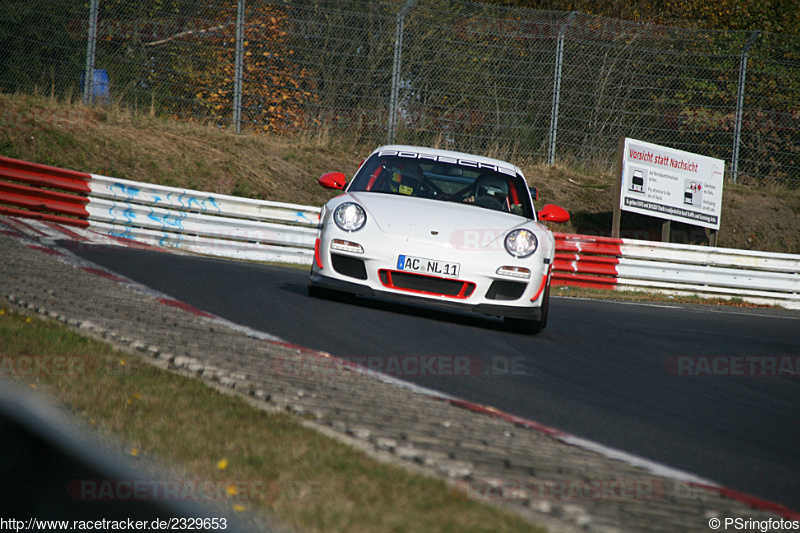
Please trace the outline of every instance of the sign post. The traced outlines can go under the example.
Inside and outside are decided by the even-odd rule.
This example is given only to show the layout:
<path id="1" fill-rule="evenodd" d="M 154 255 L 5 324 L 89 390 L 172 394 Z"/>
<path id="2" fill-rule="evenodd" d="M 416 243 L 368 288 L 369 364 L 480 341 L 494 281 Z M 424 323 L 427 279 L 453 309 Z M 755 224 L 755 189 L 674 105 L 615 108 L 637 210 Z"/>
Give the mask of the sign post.
<path id="1" fill-rule="evenodd" d="M 621 149 L 618 158 L 618 202 L 614 210 L 612 225 L 612 236 L 618 237 L 621 211 L 633 212 L 665 219 L 662 229 L 662 240 L 669 241 L 670 221 L 683 222 L 716 231 L 720 229 L 724 167 L 723 160 L 691 153 L 628 138 L 620 141 Z"/>

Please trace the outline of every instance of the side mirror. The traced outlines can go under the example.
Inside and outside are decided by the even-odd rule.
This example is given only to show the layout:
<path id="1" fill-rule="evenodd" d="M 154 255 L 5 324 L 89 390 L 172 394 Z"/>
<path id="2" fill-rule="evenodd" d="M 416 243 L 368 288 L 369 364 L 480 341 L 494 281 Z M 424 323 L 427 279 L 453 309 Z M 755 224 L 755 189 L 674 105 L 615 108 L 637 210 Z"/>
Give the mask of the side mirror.
<path id="1" fill-rule="evenodd" d="M 329 172 L 319 177 L 319 182 L 323 187 L 338 190 L 343 190 L 347 183 L 347 179 L 344 173 L 338 172 Z"/>
<path id="2" fill-rule="evenodd" d="M 538 213 L 539 220 L 558 223 L 563 223 L 569 221 L 570 217 L 569 213 L 564 209 L 558 206 L 551 204 L 546 204 Z"/>
<path id="3" fill-rule="evenodd" d="M 536 187 L 529 187 L 529 191 L 532 199 L 533 201 L 537 201 L 538 199 L 538 188 Z"/>

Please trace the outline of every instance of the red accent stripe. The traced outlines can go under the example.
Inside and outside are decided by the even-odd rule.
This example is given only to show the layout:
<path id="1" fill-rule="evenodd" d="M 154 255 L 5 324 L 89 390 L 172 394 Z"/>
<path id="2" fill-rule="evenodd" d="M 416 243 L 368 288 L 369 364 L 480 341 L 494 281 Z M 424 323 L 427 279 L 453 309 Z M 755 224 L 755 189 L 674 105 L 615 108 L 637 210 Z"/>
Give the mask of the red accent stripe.
<path id="1" fill-rule="evenodd" d="M 620 246 L 612 243 L 599 243 L 576 240 L 560 240 L 556 239 L 556 252 L 569 252 L 588 253 L 601 255 L 620 256 L 621 252 Z"/>
<path id="2" fill-rule="evenodd" d="M 318 237 L 315 241 L 314 256 L 316 264 L 317 265 L 319 269 L 323 269 L 323 265 L 321 260 L 320 251 L 320 240 Z"/>
<path id="3" fill-rule="evenodd" d="M 515 205 L 521 204 L 520 203 L 519 198 L 517 192 L 516 187 L 509 183 L 511 181 L 507 179 L 507 183 L 509 187 L 509 190 L 511 198 L 511 202 Z"/>
<path id="4" fill-rule="evenodd" d="M 542 281 L 538 290 L 534 296 L 535 297 L 532 297 L 530 301 L 534 302 L 538 299 L 546 287 L 548 274 L 544 274 L 542 278 Z"/>
<path id="5" fill-rule="evenodd" d="M 577 235 L 557 233 L 554 234 L 556 241 L 556 252 L 576 252 L 603 255 L 622 256 L 621 247 L 623 243 L 623 239 L 584 235 Z"/>
<path id="6" fill-rule="evenodd" d="M 557 258 L 554 262 L 554 267 L 557 271 L 566 272 L 574 272 L 584 274 L 606 275 L 616 277 L 618 274 L 615 265 L 619 263 L 608 264 L 597 260 L 604 258 L 586 257 L 580 257 L 580 259 L 567 261 L 561 260 Z"/>
<path id="7" fill-rule="evenodd" d="M 33 197 L 22 194 L 4 192 L 0 189 L 0 202 L 8 205 L 25 208 L 39 212 L 52 212 L 61 215 L 70 215 L 82 218 L 88 218 L 89 214 L 83 206 L 72 202 L 65 202 L 59 199 L 47 198 L 45 194 L 41 194 Z"/>
<path id="8" fill-rule="evenodd" d="M 620 257 L 600 256 L 585 256 L 575 253 L 555 253 L 555 260 L 568 261 L 581 261 L 581 260 L 607 264 L 616 265 L 620 263 Z"/>
<path id="9" fill-rule="evenodd" d="M 556 233 L 556 254 L 554 264 L 553 284 L 557 286 L 575 286 L 589 288 L 611 289 L 616 285 L 618 273 L 616 267 L 620 261 L 623 239 L 584 235 L 576 235 Z"/>
<path id="10" fill-rule="evenodd" d="M 387 277 L 387 282 L 385 283 L 381 280 L 382 285 L 389 288 L 397 290 L 419 294 L 439 296 L 456 299 L 465 299 L 472 295 L 475 287 L 475 283 L 455 279 L 416 273 L 402 272 L 406 274 L 437 279 L 442 279 L 450 281 L 457 281 L 462 283 L 462 287 L 457 295 L 452 295 L 395 286 L 392 277 L 392 273 L 400 271 L 382 270 L 378 273 L 385 273 Z"/>
<path id="11" fill-rule="evenodd" d="M 372 188 L 377 178 L 380 174 L 384 167 L 380 166 L 373 172 L 373 173 L 370 178 L 366 187 L 365 190 L 368 191 L 372 190 Z"/>
<path id="12" fill-rule="evenodd" d="M 116 282 L 120 282 L 124 281 L 123 279 L 103 270 L 95 268 L 85 267 L 81 267 L 81 270 Z"/>
<path id="13" fill-rule="evenodd" d="M 463 408 L 473 412 L 491 416 L 518 425 L 523 426 L 554 437 L 567 436 L 564 432 L 544 425 L 531 420 L 525 419 L 493 408 L 470 402 L 456 399 L 445 399 L 445 401 L 451 405 Z"/>
<path id="14" fill-rule="evenodd" d="M 88 227 L 88 223 L 71 219 L 70 216 L 87 219 L 89 215 L 85 207 L 89 200 L 85 195 L 90 192 L 89 182 L 91 175 L 89 174 L 0 156 L 0 203 L 7 204 L 0 207 L 0 213 L 14 216 L 25 217 L 83 227 Z"/>
<path id="15" fill-rule="evenodd" d="M 9 181 L 13 181 L 52 188 L 70 192 L 89 194 L 91 190 L 88 182 L 91 180 L 91 174 L 44 165 L 0 156 L 0 176 Z"/>
<path id="16" fill-rule="evenodd" d="M 85 196 L 72 194 L 34 187 L 17 183 L 8 182 L 4 181 L 0 181 L 0 192 L 4 192 L 18 195 L 57 201 L 79 205 L 85 205 L 89 203 L 89 198 Z"/>
<path id="17" fill-rule="evenodd" d="M 164 298 L 160 298 L 159 301 L 163 304 L 180 309 L 188 312 L 196 316 L 208 318 L 215 318 L 214 316 L 198 309 L 190 305 L 180 301 L 171 299 Z"/>
<path id="18" fill-rule="evenodd" d="M 39 251 L 44 253 L 48 255 L 61 256 L 63 254 L 51 248 L 43 246 L 29 244 L 28 247 L 31 249 Z"/>
<path id="19" fill-rule="evenodd" d="M 47 213 L 41 213 L 25 210 L 1 206 L 0 207 L 0 214 L 16 217 L 22 217 L 52 222 L 84 228 L 88 228 L 89 224 L 88 220 L 75 218 L 71 218 Z"/>

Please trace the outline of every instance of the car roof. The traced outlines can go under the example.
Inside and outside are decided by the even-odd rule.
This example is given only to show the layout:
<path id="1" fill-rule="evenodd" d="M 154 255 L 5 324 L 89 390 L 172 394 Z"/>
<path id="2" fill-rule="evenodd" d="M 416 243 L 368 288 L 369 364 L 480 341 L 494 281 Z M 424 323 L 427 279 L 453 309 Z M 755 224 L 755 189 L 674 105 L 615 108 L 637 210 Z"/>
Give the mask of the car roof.
<path id="1" fill-rule="evenodd" d="M 435 156 L 446 157 L 478 163 L 489 166 L 495 166 L 510 170 L 523 177 L 522 171 L 517 166 L 502 160 L 487 157 L 473 154 L 455 151 L 407 145 L 395 145 L 382 146 L 374 150 L 373 154 L 380 152 L 412 153 L 431 157 Z"/>

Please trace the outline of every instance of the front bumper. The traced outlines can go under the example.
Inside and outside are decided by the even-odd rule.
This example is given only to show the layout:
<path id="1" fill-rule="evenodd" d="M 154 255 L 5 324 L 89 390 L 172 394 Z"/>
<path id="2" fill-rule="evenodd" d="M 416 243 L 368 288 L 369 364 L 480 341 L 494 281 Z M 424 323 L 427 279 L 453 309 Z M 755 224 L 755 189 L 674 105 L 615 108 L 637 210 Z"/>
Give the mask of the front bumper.
<path id="1" fill-rule="evenodd" d="M 390 302 L 412 304 L 452 311 L 469 311 L 484 315 L 531 320 L 540 320 L 542 316 L 542 310 L 540 306 L 513 306 L 484 303 L 472 304 L 453 299 L 439 299 L 425 298 L 411 294 L 374 289 L 361 283 L 326 276 L 312 270 L 309 281 L 309 286 L 349 293 L 358 296 L 377 299 Z"/>

